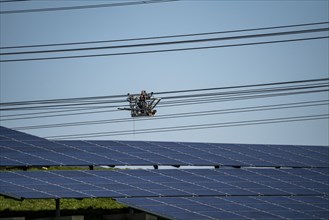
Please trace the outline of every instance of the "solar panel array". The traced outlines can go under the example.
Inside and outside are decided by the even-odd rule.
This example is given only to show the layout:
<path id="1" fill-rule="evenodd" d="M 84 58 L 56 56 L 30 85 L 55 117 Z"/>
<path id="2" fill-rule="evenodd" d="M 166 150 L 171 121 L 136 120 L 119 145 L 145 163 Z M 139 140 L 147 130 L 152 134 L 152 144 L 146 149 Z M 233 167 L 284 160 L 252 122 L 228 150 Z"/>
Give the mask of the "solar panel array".
<path id="1" fill-rule="evenodd" d="M 329 219 L 329 196 L 274 196 L 235 196 L 233 197 L 196 197 L 190 198 L 186 197 L 164 198 L 166 197 L 150 198 L 120 198 L 118 201 L 127 205 L 133 207 L 171 219 L 191 220 L 222 219 L 232 219 L 236 220 L 243 219 L 299 219 Z"/>
<path id="2" fill-rule="evenodd" d="M 204 143 L 172 142 L 118 141 L 52 141 L 2 127 L 0 127 L 0 166 L 6 167 L 15 166 L 61 166 L 120 165 L 194 165 L 223 167 L 216 169 L 182 169 L 160 170 L 91 170 L 57 171 L 10 171 L 0 172 L 0 194 L 18 199 L 31 199 L 90 198 L 109 197 L 129 206 L 171 219 L 304 219 L 329 219 L 329 148 L 318 146 L 251 145 L 241 144 L 226 144 Z M 243 167 L 238 169 L 233 167 Z"/>
<path id="3" fill-rule="evenodd" d="M 198 143 L 180 142 L 118 141 L 51 141 L 2 127 L 0 127 L 0 152 L 1 150 L 0 166 L 86 166 L 107 165 L 111 166 L 126 165 L 183 165 L 206 166 L 240 166 L 285 167 L 329 167 L 329 148 L 321 146 L 308 146 L 260 145 L 234 144 Z"/>
<path id="4" fill-rule="evenodd" d="M 72 171 L 16 172 L 1 172 L 0 189 L 1 194 L 7 194 L 19 198 L 74 198 L 97 197 L 127 198 L 132 197 L 164 197 L 175 196 L 179 197 L 208 196 L 246 196 L 279 195 L 293 196 L 302 195 L 312 195 L 329 196 L 329 168 L 323 168 L 321 169 L 220 169 L 162 170 L 94 170 Z"/>

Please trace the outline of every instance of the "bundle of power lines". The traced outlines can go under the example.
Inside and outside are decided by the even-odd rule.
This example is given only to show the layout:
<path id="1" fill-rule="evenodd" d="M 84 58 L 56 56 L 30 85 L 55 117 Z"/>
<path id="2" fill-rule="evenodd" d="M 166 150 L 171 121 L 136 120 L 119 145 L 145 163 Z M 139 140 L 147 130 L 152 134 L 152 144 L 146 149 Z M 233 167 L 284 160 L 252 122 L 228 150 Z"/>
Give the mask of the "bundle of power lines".
<path id="1" fill-rule="evenodd" d="M 63 11 L 72 10 L 93 9 L 102 8 L 119 7 L 137 5 L 159 3 L 172 2 L 181 1 L 179 0 L 144 0 L 142 1 L 136 1 L 124 2 L 120 1 L 116 3 L 95 4 L 67 6 L 56 7 L 38 8 L 23 9 L 13 10 L 2 10 L 1 9 L 0 14 L 12 14 L 29 13 L 46 12 Z M 21 2 L 19 3 L 31 1 L 33 0 L 0 0 L 0 3 L 8 3 Z"/>
<path id="2" fill-rule="evenodd" d="M 46 44 L 24 45 L 0 45 L 0 63 L 69 59 L 147 54 L 235 47 L 248 46 L 318 40 L 328 40 L 328 21 L 318 22 L 265 27 L 255 27 L 246 29 L 224 30 L 200 33 L 190 33 L 161 36 L 150 36 L 122 39 L 106 39 L 93 41 L 73 42 L 55 42 Z M 248 85 L 240 85 L 228 87 L 211 88 L 171 91 L 155 92 L 154 95 L 162 99 L 157 108 L 174 108 L 181 106 L 201 105 L 214 103 L 229 102 L 258 99 L 266 99 L 274 97 L 299 96 L 307 94 L 322 94 L 318 97 L 328 97 L 329 78 L 296 81 L 276 82 Z M 104 114 L 117 112 L 118 108 L 127 107 L 127 94 L 119 95 L 46 100 L 42 100 L 0 103 L 1 122 L 12 122 L 18 123 L 36 119 L 70 117 L 78 115 Z M 249 112 L 268 111 L 324 106 L 328 108 L 328 98 L 306 100 L 263 105 L 257 105 L 232 108 L 209 109 L 200 111 L 196 111 L 194 107 L 192 111 L 175 112 L 170 114 L 161 114 L 151 118 L 115 118 L 100 120 L 78 121 L 61 123 L 35 124 L 26 125 L 12 128 L 19 130 L 44 129 L 119 123 L 134 121 L 153 120 L 200 117 Z M 168 127 L 157 127 L 134 130 L 109 131 L 79 134 L 52 135 L 46 138 L 64 139 L 122 135 L 189 130 L 276 123 L 328 119 L 329 115 L 325 114 L 313 114 L 291 117 L 269 118 L 228 122 L 172 126 Z M 140 1 L 63 7 L 30 9 L 12 10 L 1 11 L 0 14 L 4 16 L 11 14 L 24 13 L 37 13 L 70 10 L 91 9 L 157 3 L 174 2 L 178 0 L 148 0 Z M 18 2 L 18 0 L 7 0 L 0 3 Z"/>
<path id="3" fill-rule="evenodd" d="M 154 92 L 154 95 L 163 99 L 156 108 L 174 108 L 179 106 L 202 105 L 207 103 L 230 102 L 258 99 L 266 99 L 274 97 L 296 96 L 308 94 L 324 94 L 324 97 L 328 97 L 329 85 L 329 78 L 323 78 L 319 79 L 314 79 L 294 81 L 274 82 L 259 84 L 240 85 L 227 87 L 209 88 L 185 90 Z M 84 97 L 78 98 L 43 100 L 0 103 L 1 121 L 19 121 L 40 118 L 47 118 L 66 117 L 76 115 L 109 113 L 119 111 L 117 107 L 127 107 L 126 95 L 114 95 L 110 96 Z M 12 128 L 19 130 L 42 129 L 65 127 L 84 126 L 93 125 L 130 122 L 135 120 L 139 121 L 148 120 L 161 120 L 181 118 L 202 117 L 217 115 L 240 113 L 303 108 L 321 106 L 328 108 L 329 102 L 328 98 L 298 101 L 266 105 L 260 105 L 232 108 L 226 108 L 198 111 L 187 111 L 170 114 L 164 114 L 149 118 L 116 118 L 101 120 L 68 122 L 64 123 L 30 125 Z M 77 138 L 86 138 L 104 136 L 111 136 L 174 131 L 216 128 L 225 127 L 253 125 L 326 119 L 328 119 L 329 113 L 324 114 L 313 114 L 290 117 L 268 118 L 228 122 L 186 125 L 140 129 L 136 131 L 132 130 L 125 130 L 106 132 L 99 132 L 79 134 L 70 134 L 51 136 L 46 138 L 66 139 Z"/>
<path id="4" fill-rule="evenodd" d="M 116 56 L 171 52 L 209 49 L 271 44 L 314 40 L 327 39 L 329 38 L 328 32 L 329 30 L 328 26 L 329 22 L 319 22 L 315 23 L 309 23 L 285 25 L 281 26 L 263 27 L 236 30 L 216 31 L 204 33 L 193 33 L 174 35 L 145 37 L 125 39 L 114 39 L 94 41 L 77 42 L 55 43 L 32 45 L 4 46 L 0 46 L 0 62 L 5 63 L 9 62 L 30 61 L 55 60 L 60 59 L 72 59 L 98 57 Z"/>

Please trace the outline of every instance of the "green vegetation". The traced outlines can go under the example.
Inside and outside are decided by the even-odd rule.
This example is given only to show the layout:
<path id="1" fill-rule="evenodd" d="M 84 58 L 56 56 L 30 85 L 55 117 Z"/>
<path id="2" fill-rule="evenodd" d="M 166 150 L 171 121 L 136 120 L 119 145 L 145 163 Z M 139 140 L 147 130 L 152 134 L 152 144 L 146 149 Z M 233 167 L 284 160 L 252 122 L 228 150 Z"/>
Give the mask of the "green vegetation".
<path id="1" fill-rule="evenodd" d="M 7 210 L 14 211 L 36 211 L 51 210 L 55 210 L 55 203 L 54 199 L 38 199 L 33 200 L 29 199 L 21 201 L 19 201 L 1 196 L 0 197 L 0 213 Z M 109 198 L 87 198 L 79 200 L 75 199 L 60 199 L 61 210 L 70 209 L 115 209 L 122 208 L 126 207 L 122 205 Z"/>
<path id="2" fill-rule="evenodd" d="M 102 215 L 106 215 L 116 213 L 128 213 L 128 208 L 124 206 L 109 198 L 86 198 L 84 199 L 60 199 L 60 207 L 62 216 L 76 215 L 84 215 L 86 220 L 102 219 Z M 0 196 L 0 217 L 17 217 L 24 216 L 28 219 L 36 218 L 49 217 L 54 217 L 56 208 L 54 199 L 28 199 L 21 201 L 16 200 L 6 197 Z M 36 168 L 28 168 L 27 172 L 31 172 L 43 170 L 89 170 L 89 167 L 52 167 L 44 168 L 40 167 Z M 18 171 L 23 170 L 18 168 L 1 168 L 0 172 L 14 171 Z M 95 170 L 110 170 L 106 168 L 94 167 Z"/>
<path id="3" fill-rule="evenodd" d="M 79 200 L 75 199 L 60 199 L 61 213 L 63 216 L 68 215 L 77 215 L 96 216 L 100 216 L 113 213 L 123 213 L 127 212 L 127 208 L 111 199 L 107 198 L 88 198 Z M 1 196 L 0 197 L 0 217 L 20 216 L 24 216 L 28 218 L 55 216 L 55 203 L 54 199 L 49 199 L 27 200 L 19 201 Z M 91 218 L 86 217 L 87 220 Z"/>

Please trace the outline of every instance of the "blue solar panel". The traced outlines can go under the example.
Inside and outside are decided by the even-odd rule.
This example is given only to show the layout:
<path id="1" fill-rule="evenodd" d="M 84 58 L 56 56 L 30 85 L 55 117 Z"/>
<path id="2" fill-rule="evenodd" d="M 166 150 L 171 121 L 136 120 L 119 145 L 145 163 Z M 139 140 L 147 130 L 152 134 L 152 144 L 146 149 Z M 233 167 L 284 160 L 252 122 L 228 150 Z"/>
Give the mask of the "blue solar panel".
<path id="1" fill-rule="evenodd" d="M 248 197 L 238 196 L 236 197 L 196 197 L 152 198 L 119 198 L 117 201 L 132 207 L 157 215 L 172 219 L 182 220 L 215 219 L 329 219 L 329 196 L 297 196 L 293 197 L 289 196 L 256 196 Z"/>
<path id="2" fill-rule="evenodd" d="M 52 171 L 10 172 L 0 172 L 0 194 L 24 198 L 74 198 L 97 197 L 110 197 L 114 198 L 127 197 L 142 197 L 195 196 L 231 196 L 272 195 L 329 195 L 329 168 L 319 168 L 317 169 L 224 169 L 200 170 L 195 169 L 187 170 L 112 170 Z"/>
<path id="3" fill-rule="evenodd" d="M 257 145 L 201 143 L 126 141 L 51 141 L 5 128 L 0 126 L 0 166 L 38 166 L 75 165 L 79 166 L 94 165 L 210 165 L 253 167 L 287 167 L 283 169 L 257 169 L 253 168 L 233 169 L 224 168 L 220 169 L 129 170 L 61 171 L 0 172 L 0 194 L 19 199 L 30 198 L 77 198 L 110 197 L 130 206 L 168 218 L 179 219 L 283 219 L 329 219 L 329 151 L 329 147 L 313 146 Z"/>
<path id="4" fill-rule="evenodd" d="M 51 141 L 2 127 L 0 127 L 0 166 L 53 166 L 57 165 L 74 166 L 103 165 L 108 165 L 112 166 L 121 165 L 184 165 L 207 166 L 234 166 L 289 167 L 329 167 L 329 148 L 318 146 L 299 146 L 265 145 L 227 144 L 173 142 L 120 141 Z"/>

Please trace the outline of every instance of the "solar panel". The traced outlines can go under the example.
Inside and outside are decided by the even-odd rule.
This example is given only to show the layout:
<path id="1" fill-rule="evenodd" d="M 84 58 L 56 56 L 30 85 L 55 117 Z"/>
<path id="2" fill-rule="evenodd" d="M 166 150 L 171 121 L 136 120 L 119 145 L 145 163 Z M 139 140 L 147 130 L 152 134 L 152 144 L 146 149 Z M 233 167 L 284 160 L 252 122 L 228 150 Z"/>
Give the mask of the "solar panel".
<path id="1" fill-rule="evenodd" d="M 264 196 L 237 196 L 235 197 L 179 197 L 167 198 L 163 197 L 153 198 L 120 198 L 116 200 L 119 202 L 135 208 L 170 219 L 184 220 L 188 220 L 192 219 L 196 220 L 211 219 L 292 219 L 329 219 L 329 196 Z"/>
<path id="2" fill-rule="evenodd" d="M 173 142 L 129 141 L 52 141 L 2 127 L 0 127 L 0 166 L 54 166 L 58 165 L 73 166 L 104 165 L 175 165 L 263 167 L 287 167 L 279 169 L 265 169 L 245 168 L 241 169 L 223 168 L 219 169 L 131 170 L 98 170 L 62 171 L 0 172 L 0 194 L 19 199 L 56 198 L 93 198 L 106 197 L 115 198 L 120 202 L 136 208 L 168 218 L 179 219 L 243 219 L 247 218 L 280 219 L 329 219 L 329 147 L 313 146 L 257 145 Z"/>
<path id="3" fill-rule="evenodd" d="M 7 195 L 16 198 L 78 198 L 101 197 L 121 198 L 130 197 L 167 197 L 172 196 L 181 197 L 204 196 L 235 196 L 288 195 L 318 195 L 324 196 L 329 195 L 329 168 L 319 168 L 317 169 L 210 169 L 204 170 L 200 169 L 182 170 L 96 170 L 62 171 L 40 171 L 0 172 L 0 194 Z"/>
<path id="4" fill-rule="evenodd" d="M 18 132 L 18 131 L 6 128 L 7 127 L 0 126 L 0 140 L 15 140 L 19 141 L 30 140 L 45 140 L 41 138 L 40 138 L 36 136 L 30 135 L 22 132 Z"/>
<path id="5" fill-rule="evenodd" d="M 183 165 L 206 166 L 240 166 L 283 167 L 329 167 L 329 148 L 318 146 L 299 146 L 265 145 L 227 144 L 203 143 L 173 142 L 131 141 L 51 141 L 2 127 L 0 127 L 0 166 L 54 166 L 58 165 L 73 166 L 82 166 L 105 165 L 115 166 L 124 165 Z"/>

